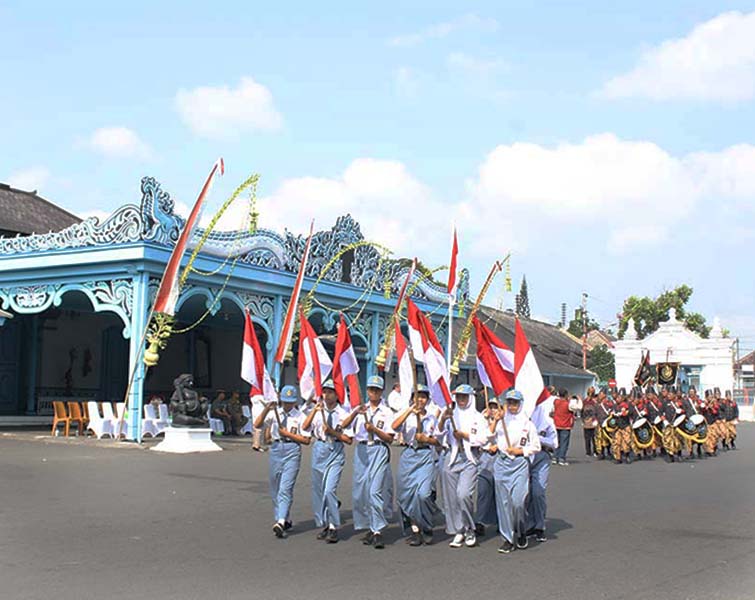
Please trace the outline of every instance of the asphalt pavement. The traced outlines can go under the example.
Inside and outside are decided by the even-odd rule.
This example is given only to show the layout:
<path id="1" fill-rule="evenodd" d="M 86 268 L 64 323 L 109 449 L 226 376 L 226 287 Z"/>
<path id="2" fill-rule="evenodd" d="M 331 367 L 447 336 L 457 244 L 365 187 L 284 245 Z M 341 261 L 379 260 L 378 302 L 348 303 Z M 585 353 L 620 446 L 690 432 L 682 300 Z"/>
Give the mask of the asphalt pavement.
<path id="1" fill-rule="evenodd" d="M 308 449 L 297 484 L 293 515 L 295 525 L 288 540 L 274 539 L 267 479 L 267 456 L 251 452 L 249 440 L 223 440 L 224 452 L 190 455 L 164 455 L 130 443 L 54 438 L 32 432 L 0 433 L 0 597 L 4 599 L 233 599 L 266 598 L 278 600 L 448 598 L 643 599 L 755 599 L 755 425 L 741 424 L 738 450 L 709 459 L 669 465 L 659 459 L 618 466 L 583 456 L 580 430 L 573 432 L 569 467 L 552 467 L 549 491 L 548 541 L 508 555 L 498 555 L 499 537 L 490 534 L 475 549 L 450 549 L 440 526 L 432 546 L 412 548 L 402 542 L 396 523 L 387 532 L 384 551 L 363 546 L 350 524 L 351 459 L 340 486 L 346 525 L 339 544 L 318 543 L 310 509 Z M 394 473 L 400 449 L 393 448 Z"/>

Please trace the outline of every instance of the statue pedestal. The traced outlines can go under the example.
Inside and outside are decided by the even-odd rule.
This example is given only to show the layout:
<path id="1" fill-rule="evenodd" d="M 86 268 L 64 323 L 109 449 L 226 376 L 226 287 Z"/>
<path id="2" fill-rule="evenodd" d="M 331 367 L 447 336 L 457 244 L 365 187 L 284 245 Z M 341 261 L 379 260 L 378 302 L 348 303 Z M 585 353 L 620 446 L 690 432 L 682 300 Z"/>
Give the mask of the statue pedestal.
<path id="1" fill-rule="evenodd" d="M 178 428 L 168 427 L 164 433 L 164 440 L 151 449 L 155 451 L 181 454 L 197 452 L 209 452 L 222 451 L 221 447 L 212 441 L 211 436 L 211 429 L 207 428 Z"/>

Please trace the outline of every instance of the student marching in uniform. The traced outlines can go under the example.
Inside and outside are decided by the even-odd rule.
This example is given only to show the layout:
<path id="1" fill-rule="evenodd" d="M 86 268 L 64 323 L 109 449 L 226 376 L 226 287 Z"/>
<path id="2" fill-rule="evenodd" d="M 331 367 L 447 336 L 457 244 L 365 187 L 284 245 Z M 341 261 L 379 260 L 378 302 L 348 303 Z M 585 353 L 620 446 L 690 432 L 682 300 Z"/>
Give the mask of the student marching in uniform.
<path id="1" fill-rule="evenodd" d="M 431 395 L 426 385 L 418 384 L 410 406 L 401 412 L 391 425 L 392 429 L 403 434 L 405 446 L 400 457 L 397 479 L 397 498 L 403 517 L 410 523 L 411 533 L 408 542 L 410 546 L 419 546 L 431 542 L 434 516 L 438 514 L 439 510 L 435 503 L 433 489 L 436 471 L 434 447 L 438 444 L 435 436 L 437 425 L 437 419 L 425 409 Z"/>
<path id="2" fill-rule="evenodd" d="M 550 415 L 551 410 L 550 401 L 546 400 L 535 407 L 531 419 L 540 442 L 540 449 L 529 457 L 530 464 L 529 493 L 527 504 L 527 535 L 534 535 L 537 541 L 541 543 L 546 541 L 545 530 L 547 507 L 546 494 L 552 455 L 558 447 L 558 434 L 553 420 Z"/>
<path id="3" fill-rule="evenodd" d="M 525 549 L 528 544 L 526 533 L 526 504 L 529 491 L 529 457 L 535 454 L 541 449 L 538 435 L 534 425 L 522 410 L 523 396 L 518 390 L 511 389 L 505 395 L 506 409 L 497 411 L 489 430 L 490 437 L 494 439 L 499 451 L 494 470 L 496 485 L 496 500 L 500 535 L 505 539 L 498 552 L 509 553 L 517 548 Z"/>
<path id="4" fill-rule="evenodd" d="M 480 465 L 477 482 L 477 503 L 475 532 L 477 536 L 485 536 L 485 526 L 497 526 L 497 516 L 495 496 L 494 466 L 498 450 L 494 442 L 488 442 L 483 448 L 480 458 Z M 482 413 L 488 424 L 494 417 L 494 413 L 499 407 L 498 400 L 494 397 L 488 401 L 488 407 Z"/>
<path id="5" fill-rule="evenodd" d="M 316 526 L 324 529 L 317 534 L 317 539 L 332 543 L 338 543 L 338 530 L 341 524 L 337 491 L 345 463 L 345 455 L 344 444 L 352 444 L 352 433 L 350 429 L 344 431 L 340 424 L 350 413 L 339 404 L 333 381 L 329 380 L 322 384 L 323 401 L 316 403 L 303 423 L 303 429 L 311 433 L 315 440 L 312 451 L 311 466 L 311 481 L 312 505 Z"/>
<path id="6" fill-rule="evenodd" d="M 298 392 L 294 386 L 284 386 L 280 394 L 280 401 L 283 406 L 282 414 L 278 412 L 277 402 L 268 403 L 254 422 L 254 428 L 270 427 L 272 442 L 269 453 L 269 480 L 275 520 L 273 531 L 277 538 L 286 538 L 288 529 L 292 526 L 290 515 L 293 499 L 293 492 L 301 461 L 301 445 L 309 445 L 310 434 L 303 430 L 304 415 L 298 409 Z"/>
<path id="7" fill-rule="evenodd" d="M 373 376 L 367 380 L 368 404 L 359 405 L 347 416 L 341 424 L 344 430 L 352 427 L 357 445 L 354 455 L 353 480 L 352 490 L 353 500 L 353 520 L 355 530 L 368 530 L 362 540 L 365 545 L 371 545 L 377 549 L 385 548 L 381 532 L 387 525 L 386 504 L 386 496 L 389 492 L 387 481 L 391 478 L 389 445 L 393 442 L 394 432 L 391 426 L 394 414 L 382 400 L 381 396 L 384 386 L 383 377 Z"/>
<path id="8" fill-rule="evenodd" d="M 476 547 L 475 518 L 475 510 L 474 501 L 477 488 L 477 481 L 481 448 L 487 441 L 487 424 L 484 418 L 475 408 L 473 387 L 462 383 L 454 392 L 456 407 L 450 406 L 443 412 L 440 419 L 439 430 L 443 432 L 444 445 L 448 448 L 444 451 L 440 464 L 440 482 L 444 504 L 446 523 L 446 532 L 454 536 L 449 545 L 454 548 L 469 547 Z"/>

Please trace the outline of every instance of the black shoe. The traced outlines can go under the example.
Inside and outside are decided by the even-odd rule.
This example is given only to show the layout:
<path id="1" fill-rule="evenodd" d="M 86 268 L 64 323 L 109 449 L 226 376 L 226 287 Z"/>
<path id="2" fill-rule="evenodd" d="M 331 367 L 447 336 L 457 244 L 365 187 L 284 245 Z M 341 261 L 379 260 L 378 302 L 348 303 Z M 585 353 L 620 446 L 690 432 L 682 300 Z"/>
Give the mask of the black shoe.
<path id="1" fill-rule="evenodd" d="M 412 532 L 408 542 L 409 546 L 417 547 L 423 545 L 424 541 L 420 532 Z"/>
<path id="2" fill-rule="evenodd" d="M 736 447 L 735 442 L 733 439 L 730 444 L 732 450 L 736 450 Z"/>
<path id="3" fill-rule="evenodd" d="M 423 530 L 422 533 L 425 546 L 426 545 L 431 545 L 433 541 L 433 530 L 431 529 L 429 530 Z"/>
<path id="4" fill-rule="evenodd" d="M 536 531 L 535 527 L 528 529 L 525 534 L 526 536 L 530 537 L 534 535 Z"/>
<path id="5" fill-rule="evenodd" d="M 485 525 L 481 523 L 476 523 L 475 526 L 475 535 L 481 537 L 485 535 Z"/>
<path id="6" fill-rule="evenodd" d="M 499 547 L 498 552 L 503 554 L 507 554 L 512 552 L 517 548 L 512 543 L 507 540 L 504 540 L 503 544 Z"/>
<path id="7" fill-rule="evenodd" d="M 622 461 L 619 459 L 614 459 L 613 463 L 618 465 L 622 464 Z"/>
<path id="8" fill-rule="evenodd" d="M 283 526 L 284 528 L 284 530 L 289 530 L 291 529 L 293 525 L 291 521 L 285 521 Z"/>
<path id="9" fill-rule="evenodd" d="M 373 541 L 373 533 L 369 530 L 361 539 L 363 544 L 366 545 L 372 545 Z"/>
<path id="10" fill-rule="evenodd" d="M 340 509 L 342 505 L 342 503 L 339 498 L 337 501 L 337 507 Z"/>
<path id="11" fill-rule="evenodd" d="M 375 549 L 383 549 L 385 546 L 382 537 L 383 536 L 379 533 L 375 533 L 372 537 L 372 544 Z"/>
<path id="12" fill-rule="evenodd" d="M 329 529 L 328 527 L 325 527 L 322 531 L 317 534 L 316 539 L 319 540 L 324 540 L 326 539 L 328 535 Z"/>
<path id="13" fill-rule="evenodd" d="M 528 540 L 526 535 L 522 534 L 518 537 L 517 541 L 517 545 L 516 543 L 518 549 L 526 549 L 528 546 Z"/>
<path id="14" fill-rule="evenodd" d="M 339 540 L 338 534 L 336 529 L 332 528 L 334 529 L 328 529 L 326 540 L 328 544 L 334 544 L 338 542 Z"/>
<path id="15" fill-rule="evenodd" d="M 536 530 L 535 531 L 535 538 L 537 542 L 542 543 L 546 542 L 547 540 L 544 530 L 540 529 Z"/>
<path id="16" fill-rule="evenodd" d="M 280 539 L 284 539 L 287 538 L 287 534 L 284 528 L 281 524 L 277 523 L 273 526 L 273 531 L 276 537 Z"/>
<path id="17" fill-rule="evenodd" d="M 631 454 L 628 454 L 626 457 L 626 464 L 632 464 L 633 460 Z"/>

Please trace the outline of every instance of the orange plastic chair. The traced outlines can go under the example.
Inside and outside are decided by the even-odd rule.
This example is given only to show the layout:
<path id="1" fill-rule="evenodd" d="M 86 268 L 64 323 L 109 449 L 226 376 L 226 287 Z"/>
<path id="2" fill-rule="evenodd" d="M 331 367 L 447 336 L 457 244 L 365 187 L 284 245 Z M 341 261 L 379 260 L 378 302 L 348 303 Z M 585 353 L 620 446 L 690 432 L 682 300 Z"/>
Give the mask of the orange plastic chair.
<path id="1" fill-rule="evenodd" d="M 84 430 L 84 418 L 81 407 L 79 403 L 75 401 L 70 401 L 66 404 L 68 405 L 69 420 L 69 424 L 76 422 L 78 430 L 78 435 L 81 436 Z M 65 433 L 68 435 L 68 432 Z"/>
<path id="2" fill-rule="evenodd" d="M 70 418 L 66 410 L 65 403 L 61 401 L 53 401 L 54 415 L 51 434 L 54 436 L 58 425 L 63 422 L 64 428 L 65 436 L 69 436 Z"/>
<path id="3" fill-rule="evenodd" d="M 85 400 L 79 404 L 81 405 L 84 422 L 84 432 L 87 431 L 90 419 L 89 416 L 89 411 L 88 404 Z"/>

